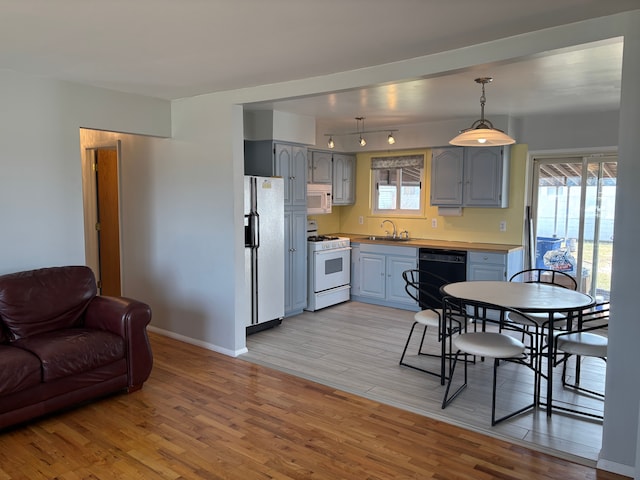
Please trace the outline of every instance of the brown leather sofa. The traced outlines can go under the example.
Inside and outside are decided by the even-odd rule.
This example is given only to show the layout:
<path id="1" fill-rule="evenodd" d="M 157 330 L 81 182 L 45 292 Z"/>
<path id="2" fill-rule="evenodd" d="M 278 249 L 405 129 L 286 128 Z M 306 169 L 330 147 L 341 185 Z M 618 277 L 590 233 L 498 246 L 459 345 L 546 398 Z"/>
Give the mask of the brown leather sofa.
<path id="1" fill-rule="evenodd" d="M 0 276 L 0 429 L 67 407 L 121 390 L 131 392 L 139 389 L 149 376 L 152 368 L 152 354 L 146 330 L 151 318 L 151 310 L 145 303 L 122 297 L 97 296 L 96 282 L 92 270 L 83 266 L 63 266 L 13 273 Z"/>

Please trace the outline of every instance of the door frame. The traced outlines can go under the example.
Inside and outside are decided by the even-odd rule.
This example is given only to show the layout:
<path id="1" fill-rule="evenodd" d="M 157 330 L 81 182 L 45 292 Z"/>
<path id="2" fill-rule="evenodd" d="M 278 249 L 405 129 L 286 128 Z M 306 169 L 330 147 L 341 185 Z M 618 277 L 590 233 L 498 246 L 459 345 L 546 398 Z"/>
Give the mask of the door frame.
<path id="1" fill-rule="evenodd" d="M 82 173 L 83 206 L 85 249 L 85 262 L 93 271 L 96 279 L 100 280 L 99 241 L 96 226 L 98 218 L 98 208 L 97 189 L 95 172 L 96 152 L 102 149 L 116 150 L 118 175 L 117 177 L 118 214 L 119 232 L 118 247 L 120 251 L 120 282 L 123 286 L 122 241 L 122 214 L 121 189 L 121 141 L 117 139 L 115 143 L 96 144 L 85 147 L 81 161 Z"/>
<path id="2" fill-rule="evenodd" d="M 560 158 L 599 158 L 615 156 L 617 159 L 618 153 L 618 146 L 612 146 L 610 147 L 582 148 L 540 151 L 529 151 L 527 156 L 525 192 L 525 216 L 527 208 L 530 213 L 532 221 L 533 232 L 523 232 L 524 245 L 526 252 L 531 252 L 530 258 L 525 259 L 525 265 L 529 264 L 529 268 L 535 268 L 535 252 L 531 243 L 537 235 L 535 222 L 538 190 L 537 185 L 533 184 L 537 181 L 537 173 L 535 169 L 535 159 Z M 576 274 L 576 278 L 579 286 L 582 279 L 582 268 L 577 268 Z M 577 265 L 582 265 L 582 252 L 576 260 Z M 580 237 L 583 238 L 583 224 L 580 227 Z M 525 229 L 529 229 L 528 220 L 525 223 Z M 583 200 L 582 191 L 581 196 L 581 203 Z M 585 212 L 581 212 L 581 217 L 584 213 Z"/>

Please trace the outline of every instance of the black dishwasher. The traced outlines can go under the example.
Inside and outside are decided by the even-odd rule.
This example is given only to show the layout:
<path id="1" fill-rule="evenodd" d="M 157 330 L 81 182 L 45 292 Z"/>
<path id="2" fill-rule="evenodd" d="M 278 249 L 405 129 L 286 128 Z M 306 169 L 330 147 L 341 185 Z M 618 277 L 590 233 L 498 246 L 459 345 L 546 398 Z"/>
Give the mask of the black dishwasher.
<path id="1" fill-rule="evenodd" d="M 420 294 L 420 303 L 435 308 L 441 308 L 442 295 L 440 291 L 440 287 L 445 284 L 466 280 L 466 265 L 467 251 L 419 248 L 419 265 L 420 275 L 419 280 L 421 289 Z"/>

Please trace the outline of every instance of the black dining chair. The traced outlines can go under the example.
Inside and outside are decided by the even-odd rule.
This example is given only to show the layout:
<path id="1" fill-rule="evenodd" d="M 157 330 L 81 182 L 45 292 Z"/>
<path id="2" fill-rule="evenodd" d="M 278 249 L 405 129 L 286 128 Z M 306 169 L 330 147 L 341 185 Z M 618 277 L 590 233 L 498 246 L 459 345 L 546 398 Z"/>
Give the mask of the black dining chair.
<path id="1" fill-rule="evenodd" d="M 466 329 L 465 317 L 452 315 L 448 327 L 443 324 L 441 300 L 435 293 L 445 280 L 432 272 L 416 269 L 403 271 L 402 276 L 405 282 L 405 292 L 419 304 L 420 310 L 414 314 L 414 320 L 400 359 L 399 365 L 411 368 L 439 377 L 443 386 L 446 380 L 445 364 L 447 358 L 451 359 L 452 337 L 456 334 Z M 409 363 L 407 355 L 414 333 L 422 327 L 420 340 L 415 356 L 436 358 L 440 361 L 437 369 L 429 368 L 421 365 L 425 362 L 417 362 Z M 435 338 L 439 345 L 438 351 L 426 351 L 425 346 L 425 341 L 428 331 L 433 331 Z"/>
<path id="2" fill-rule="evenodd" d="M 532 356 L 537 356 L 541 355 L 542 351 L 543 334 L 549 323 L 549 315 L 546 313 L 529 313 L 525 316 L 515 312 L 508 312 L 505 320 L 523 326 L 525 332 L 522 338 L 524 342 L 524 335 L 528 335 L 529 341 L 528 348 Z M 509 281 L 513 282 L 534 283 L 543 283 L 573 290 L 577 290 L 577 283 L 575 278 L 565 272 L 547 269 L 537 268 L 521 270 L 510 277 Z M 562 329 L 566 328 L 567 317 L 566 313 L 556 312 L 553 317 L 554 321 L 554 329 Z"/>
<path id="3" fill-rule="evenodd" d="M 468 356 L 493 358 L 492 389 L 491 426 L 534 408 L 538 402 L 538 380 L 539 371 L 536 367 L 535 359 L 527 355 L 525 344 L 517 338 L 523 331 L 520 325 L 501 325 L 500 331 L 483 331 L 463 332 L 452 340 L 456 351 L 448 375 L 448 380 L 441 408 L 445 408 L 468 387 L 468 362 L 464 362 L 464 370 L 462 383 L 451 394 L 451 388 L 455 380 L 455 370 L 461 356 L 464 360 Z M 532 402 L 520 405 L 510 412 L 496 419 L 497 400 L 498 368 L 501 362 L 509 362 L 522 365 L 532 370 L 534 375 L 533 383 Z M 526 319 L 526 314 L 506 307 L 481 303 L 446 296 L 443 300 L 443 315 L 445 323 L 462 314 L 487 323 L 491 323 L 496 321 L 490 312 L 500 311 L 502 315 L 508 313 L 519 313 Z M 505 396 L 500 397 L 513 403 L 513 396 Z M 498 322 L 503 323 L 501 318 Z"/>
<path id="4" fill-rule="evenodd" d="M 603 302 L 584 312 L 578 318 L 575 326 L 571 326 L 567 331 L 553 332 L 553 338 L 549 338 L 549 342 L 554 342 L 554 349 L 555 355 L 554 366 L 562 365 L 562 386 L 567 388 L 599 398 L 604 399 L 604 392 L 591 389 L 580 385 L 581 379 L 581 365 L 582 357 L 601 358 L 605 363 L 607 359 L 608 340 L 607 333 L 609 318 L 609 302 Z M 554 405 L 554 408 L 595 418 L 602 419 L 604 415 L 583 409 L 570 408 L 565 405 Z M 567 380 L 568 363 L 571 357 L 575 358 L 575 368 L 572 383 Z"/>

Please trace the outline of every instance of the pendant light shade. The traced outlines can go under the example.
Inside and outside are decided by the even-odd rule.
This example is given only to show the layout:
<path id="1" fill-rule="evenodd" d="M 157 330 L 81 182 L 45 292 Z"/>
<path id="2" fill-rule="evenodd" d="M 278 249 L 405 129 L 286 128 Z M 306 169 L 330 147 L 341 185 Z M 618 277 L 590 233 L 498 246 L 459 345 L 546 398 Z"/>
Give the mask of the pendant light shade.
<path id="1" fill-rule="evenodd" d="M 390 132 L 388 136 L 388 137 L 387 141 L 389 145 L 392 145 L 396 143 L 395 137 L 394 137 L 392 132 Z"/>
<path id="2" fill-rule="evenodd" d="M 490 76 L 475 79 L 476 82 L 482 85 L 482 95 L 480 99 L 481 107 L 481 119 L 475 121 L 470 128 L 460 131 L 460 134 L 453 138 L 449 143 L 458 146 L 466 146 L 483 147 L 507 145 L 514 144 L 515 140 L 501 130 L 494 127 L 490 121 L 484 118 L 484 107 L 486 102 L 485 91 L 485 85 L 493 80 Z"/>

